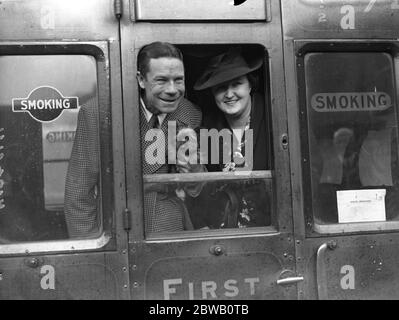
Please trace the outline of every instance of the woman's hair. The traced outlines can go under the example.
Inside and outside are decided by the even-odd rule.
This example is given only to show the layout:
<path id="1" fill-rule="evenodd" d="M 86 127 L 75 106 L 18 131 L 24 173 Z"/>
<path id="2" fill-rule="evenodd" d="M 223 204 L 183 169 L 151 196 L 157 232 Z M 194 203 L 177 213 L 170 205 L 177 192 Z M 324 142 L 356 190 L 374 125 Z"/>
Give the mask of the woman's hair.
<path id="1" fill-rule="evenodd" d="M 258 71 L 254 71 L 250 73 L 249 73 L 246 75 L 250 84 L 252 90 L 251 91 L 252 94 L 258 90 L 259 84 L 259 76 L 257 72 Z"/>

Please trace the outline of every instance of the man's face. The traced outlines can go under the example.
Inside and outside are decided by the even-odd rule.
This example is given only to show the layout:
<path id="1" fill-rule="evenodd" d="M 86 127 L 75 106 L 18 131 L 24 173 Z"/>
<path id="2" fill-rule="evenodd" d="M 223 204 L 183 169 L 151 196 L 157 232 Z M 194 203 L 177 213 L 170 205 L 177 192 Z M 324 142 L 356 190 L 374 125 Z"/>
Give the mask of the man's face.
<path id="1" fill-rule="evenodd" d="M 184 67 L 182 61 L 176 58 L 163 57 L 156 59 L 150 59 L 149 64 L 149 70 L 146 75 L 142 75 L 139 71 L 137 77 L 140 86 L 145 92 L 143 99 L 149 111 L 153 113 L 170 113 L 176 110 L 180 101 L 183 97 L 185 92 L 184 73 Z"/>

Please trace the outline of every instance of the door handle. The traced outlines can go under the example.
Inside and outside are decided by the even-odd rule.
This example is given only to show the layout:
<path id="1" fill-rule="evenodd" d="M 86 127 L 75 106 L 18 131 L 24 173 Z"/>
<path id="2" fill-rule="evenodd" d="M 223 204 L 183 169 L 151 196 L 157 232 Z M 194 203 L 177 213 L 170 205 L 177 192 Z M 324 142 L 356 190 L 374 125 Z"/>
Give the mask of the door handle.
<path id="1" fill-rule="evenodd" d="M 304 277 L 302 276 L 299 276 L 295 277 L 290 277 L 282 279 L 278 279 L 277 282 L 278 285 L 288 285 L 296 283 L 303 281 L 304 281 Z"/>
<path id="2" fill-rule="evenodd" d="M 335 241 L 331 241 L 327 243 L 324 243 L 318 248 L 317 253 L 316 269 L 317 277 L 317 284 L 318 296 L 319 300 L 327 300 L 328 296 L 327 285 L 327 277 L 326 272 L 325 257 L 327 249 L 333 250 L 337 247 L 337 243 Z"/>
<path id="3" fill-rule="evenodd" d="M 280 274 L 278 279 L 277 280 L 277 284 L 280 285 L 289 285 L 294 284 L 305 280 L 303 276 L 298 276 L 294 271 L 290 270 L 283 270 Z M 284 275 L 286 275 L 287 276 L 283 278 Z"/>

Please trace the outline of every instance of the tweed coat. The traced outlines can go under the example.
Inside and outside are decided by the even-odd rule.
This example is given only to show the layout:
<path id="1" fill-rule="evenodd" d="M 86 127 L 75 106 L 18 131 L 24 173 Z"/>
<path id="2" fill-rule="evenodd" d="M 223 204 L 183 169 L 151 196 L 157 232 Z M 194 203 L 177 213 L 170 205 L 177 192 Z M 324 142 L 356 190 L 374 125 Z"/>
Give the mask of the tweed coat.
<path id="1" fill-rule="evenodd" d="M 92 99 L 82 107 L 79 112 L 77 128 L 66 179 L 64 210 L 69 234 L 70 237 L 89 237 L 95 235 L 100 230 L 101 222 L 99 211 L 98 183 L 100 179 L 100 161 L 98 125 L 98 108 Z M 188 215 L 183 202 L 175 196 L 165 192 L 152 191 L 144 193 L 144 204 L 145 226 L 146 233 L 168 231 L 179 231 L 191 224 L 186 220 Z M 200 109 L 187 100 L 182 99 L 176 111 L 167 115 L 162 124 L 161 129 L 167 137 L 168 121 L 176 121 L 178 127 L 189 127 L 194 129 L 200 125 L 202 117 Z M 142 156 L 142 165 L 143 174 L 170 173 L 170 167 L 166 164 L 156 164 L 152 165 L 147 162 L 143 153 Z M 142 149 L 144 153 L 150 143 L 143 140 L 149 128 L 143 113 L 140 107 L 140 120 Z"/>

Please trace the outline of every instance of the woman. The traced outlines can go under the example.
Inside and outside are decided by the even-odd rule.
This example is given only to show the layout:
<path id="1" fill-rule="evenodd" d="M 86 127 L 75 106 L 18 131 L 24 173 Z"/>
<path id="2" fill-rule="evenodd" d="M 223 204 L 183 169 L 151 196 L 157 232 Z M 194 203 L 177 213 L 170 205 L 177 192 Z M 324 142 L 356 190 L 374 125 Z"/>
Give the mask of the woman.
<path id="1" fill-rule="evenodd" d="M 242 163 L 241 154 L 246 159 L 253 159 L 253 163 L 245 163 L 246 170 L 264 170 L 268 168 L 267 134 L 266 129 L 264 101 L 262 95 L 255 93 L 259 82 L 255 72 L 262 66 L 262 58 L 247 62 L 242 55 L 239 49 L 232 49 L 227 52 L 212 58 L 204 72 L 194 85 L 195 90 L 207 91 L 213 99 L 212 105 L 203 107 L 203 126 L 209 129 L 215 128 L 219 131 L 226 129 L 230 130 L 232 142 L 224 143 L 223 148 L 219 148 L 219 162 L 208 167 L 208 171 L 226 171 L 233 170 L 238 163 Z M 221 155 L 226 151 L 226 144 L 229 149 L 230 161 L 226 163 Z M 251 135 L 243 135 L 248 128 L 252 131 L 252 147 L 248 140 Z M 213 144 L 209 154 L 213 156 L 218 147 Z M 247 155 L 242 151 L 249 148 L 253 150 L 247 150 Z M 245 138 L 247 138 L 247 144 L 245 144 Z"/>
<path id="2" fill-rule="evenodd" d="M 264 170 L 270 167 L 268 161 L 268 150 L 264 100 L 260 94 L 255 93 L 258 81 L 255 73 L 262 65 L 262 58 L 250 61 L 245 60 L 239 49 L 232 49 L 211 59 L 203 74 L 196 82 L 194 89 L 203 91 L 212 97 L 212 105 L 203 107 L 203 127 L 229 133 L 228 139 L 219 139 L 219 145 L 209 142 L 208 171 Z M 202 192 L 202 203 L 208 205 L 210 210 L 206 210 L 202 208 L 202 212 L 212 212 L 212 214 L 197 220 L 197 227 L 203 227 L 203 223 L 214 229 L 219 223 L 214 208 L 220 208 L 221 216 L 220 227 L 233 227 L 262 226 L 270 224 L 266 185 L 263 181 L 257 180 L 244 183 L 224 183 L 216 188 L 214 184 L 209 184 L 205 191 L 207 195 Z M 220 154 L 215 164 L 215 153 Z M 201 215 L 198 211 L 196 214 Z"/>

